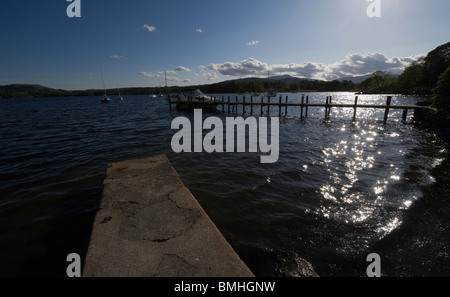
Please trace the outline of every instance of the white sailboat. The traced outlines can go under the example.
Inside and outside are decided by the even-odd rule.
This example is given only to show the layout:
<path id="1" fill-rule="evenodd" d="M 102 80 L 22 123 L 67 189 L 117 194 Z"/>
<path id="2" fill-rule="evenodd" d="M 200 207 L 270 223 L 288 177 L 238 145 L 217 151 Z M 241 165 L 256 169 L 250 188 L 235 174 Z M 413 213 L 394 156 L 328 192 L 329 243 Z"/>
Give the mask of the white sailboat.
<path id="1" fill-rule="evenodd" d="M 123 97 L 122 97 L 120 92 L 120 88 L 118 85 L 118 99 L 119 101 L 123 101 Z"/>
<path id="2" fill-rule="evenodd" d="M 163 93 L 162 88 L 160 82 L 159 84 L 159 93 L 157 94 L 150 94 L 149 97 L 154 99 L 158 98 L 162 98 L 166 96 Z M 165 72 L 165 92 L 167 89 L 167 72 Z"/>
<path id="3" fill-rule="evenodd" d="M 105 82 L 104 84 L 103 72 L 101 68 L 102 83 L 103 81 L 104 94 L 103 98 L 101 100 L 102 103 L 107 103 L 111 102 L 111 99 L 107 96 L 106 91 Z"/>

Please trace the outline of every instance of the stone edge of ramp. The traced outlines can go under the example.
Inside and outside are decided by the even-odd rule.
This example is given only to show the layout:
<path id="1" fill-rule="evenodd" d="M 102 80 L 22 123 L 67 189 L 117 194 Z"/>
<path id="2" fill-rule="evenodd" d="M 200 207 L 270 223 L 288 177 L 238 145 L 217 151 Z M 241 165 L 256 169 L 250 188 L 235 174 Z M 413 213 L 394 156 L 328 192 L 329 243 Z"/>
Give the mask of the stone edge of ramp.
<path id="1" fill-rule="evenodd" d="M 90 243 L 86 256 L 82 277 L 250 277 L 254 276 L 249 269 L 232 248 L 182 181 L 166 156 L 161 155 L 156 157 L 118 162 L 108 166 L 104 183 L 103 195 L 99 209 L 94 220 Z"/>

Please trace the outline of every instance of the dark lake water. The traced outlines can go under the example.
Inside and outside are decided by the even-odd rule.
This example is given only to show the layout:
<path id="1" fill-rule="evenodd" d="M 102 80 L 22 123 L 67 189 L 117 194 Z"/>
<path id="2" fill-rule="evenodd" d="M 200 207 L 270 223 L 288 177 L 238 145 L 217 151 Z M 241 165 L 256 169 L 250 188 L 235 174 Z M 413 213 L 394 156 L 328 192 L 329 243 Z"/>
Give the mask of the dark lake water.
<path id="1" fill-rule="evenodd" d="M 257 276 L 281 276 L 280 263 L 297 263 L 299 258 L 309 261 L 320 276 L 366 276 L 367 254 L 378 253 L 382 259 L 382 274 L 389 276 L 450 276 L 450 216 L 448 188 L 448 147 L 434 136 L 411 125 L 411 114 L 406 125 L 402 124 L 401 111 L 392 111 L 387 123 L 383 125 L 384 110 L 358 110 L 357 121 L 352 122 L 353 109 L 333 109 L 328 121 L 323 120 L 323 108 L 310 108 L 308 119 L 299 120 L 300 108 L 288 108 L 287 116 L 280 119 L 280 157 L 276 164 L 260 164 L 259 154 L 243 153 L 173 153 L 170 140 L 176 131 L 170 129 L 172 120 L 180 115 L 193 119 L 193 114 L 170 110 L 165 99 L 151 99 L 147 96 L 126 96 L 124 101 L 113 100 L 110 104 L 101 104 L 99 97 L 23 99 L 0 99 L 0 255 L 0 275 L 65 276 L 67 264 L 66 257 L 70 252 L 85 255 L 93 222 L 101 197 L 107 164 L 124 160 L 166 154 L 182 179 L 230 243 Z M 310 93 L 310 102 L 324 102 L 325 96 L 332 95 L 335 102 L 352 103 L 355 95 L 347 93 Z M 386 96 L 360 96 L 360 103 L 385 103 Z M 393 104 L 414 104 L 421 98 L 393 97 Z M 303 94 L 288 94 L 290 102 L 298 102 Z M 227 115 L 220 113 L 204 113 L 203 117 L 216 116 L 224 119 Z M 260 116 L 260 107 L 254 107 L 255 116 Z M 278 108 L 272 108 L 271 115 L 278 116 Z"/>

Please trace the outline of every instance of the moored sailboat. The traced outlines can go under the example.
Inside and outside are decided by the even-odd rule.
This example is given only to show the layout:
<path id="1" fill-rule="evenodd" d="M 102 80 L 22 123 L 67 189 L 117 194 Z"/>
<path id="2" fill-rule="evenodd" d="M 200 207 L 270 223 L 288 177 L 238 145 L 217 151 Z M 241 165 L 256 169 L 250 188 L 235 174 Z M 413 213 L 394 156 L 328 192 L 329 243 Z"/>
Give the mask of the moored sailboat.
<path id="1" fill-rule="evenodd" d="M 119 85 L 118 88 L 118 99 L 119 101 L 123 101 L 123 97 L 121 95 Z"/>
<path id="2" fill-rule="evenodd" d="M 105 82 L 104 84 L 103 72 L 101 68 L 101 73 L 103 86 L 104 90 L 104 95 L 102 99 L 101 100 L 102 103 L 107 103 L 111 102 L 111 99 L 107 96 L 106 91 Z"/>

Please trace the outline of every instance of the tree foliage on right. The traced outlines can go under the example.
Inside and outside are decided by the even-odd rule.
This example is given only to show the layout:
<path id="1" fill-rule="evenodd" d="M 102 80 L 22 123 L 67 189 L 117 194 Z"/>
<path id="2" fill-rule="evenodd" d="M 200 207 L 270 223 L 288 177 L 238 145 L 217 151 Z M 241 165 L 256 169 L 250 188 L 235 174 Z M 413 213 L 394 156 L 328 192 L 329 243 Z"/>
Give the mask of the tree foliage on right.
<path id="1" fill-rule="evenodd" d="M 449 117 L 450 115 L 450 66 L 440 76 L 437 84 L 433 91 L 433 106 L 438 109 L 438 113 L 442 116 Z"/>

